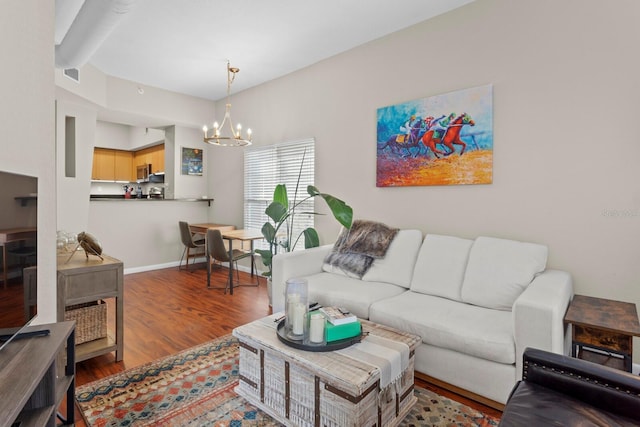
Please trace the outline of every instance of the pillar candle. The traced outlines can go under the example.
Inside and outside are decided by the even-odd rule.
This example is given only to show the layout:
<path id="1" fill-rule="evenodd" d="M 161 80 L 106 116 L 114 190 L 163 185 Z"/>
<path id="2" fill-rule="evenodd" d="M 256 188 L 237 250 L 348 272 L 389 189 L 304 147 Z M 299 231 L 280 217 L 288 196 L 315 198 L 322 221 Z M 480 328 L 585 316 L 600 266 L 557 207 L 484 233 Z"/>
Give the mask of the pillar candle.
<path id="1" fill-rule="evenodd" d="M 320 313 L 315 313 L 310 316 L 310 325 L 309 340 L 314 343 L 323 343 L 324 339 L 325 317 Z"/>
<path id="2" fill-rule="evenodd" d="M 293 320 L 294 308 L 300 301 L 300 295 L 298 294 L 291 294 L 287 295 L 287 311 L 286 313 L 289 318 L 287 322 L 291 325 L 293 325 Z"/>
<path id="3" fill-rule="evenodd" d="M 304 331 L 304 318 L 306 310 L 305 309 L 305 305 L 302 303 L 295 303 L 293 307 L 292 320 L 292 333 L 296 335 L 302 335 Z"/>

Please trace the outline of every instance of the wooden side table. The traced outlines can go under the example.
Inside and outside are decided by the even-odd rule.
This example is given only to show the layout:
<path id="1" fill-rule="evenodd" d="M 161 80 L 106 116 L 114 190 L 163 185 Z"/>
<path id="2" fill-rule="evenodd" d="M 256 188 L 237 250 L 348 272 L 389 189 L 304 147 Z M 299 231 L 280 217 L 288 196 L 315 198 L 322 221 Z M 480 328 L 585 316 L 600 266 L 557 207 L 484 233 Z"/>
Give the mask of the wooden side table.
<path id="1" fill-rule="evenodd" d="M 67 262 L 68 254 L 59 254 L 57 260 L 57 316 L 58 322 L 64 320 L 65 308 L 67 306 L 95 301 L 107 298 L 115 298 L 115 339 L 110 336 L 80 344 L 76 346 L 76 361 L 82 361 L 103 354 L 115 351 L 115 361 L 121 361 L 123 357 L 124 342 L 123 335 L 124 331 L 123 320 L 124 307 L 123 296 L 123 265 L 122 261 L 103 254 L 103 261 L 94 256 L 85 257 L 84 251 L 79 251 Z"/>
<path id="2" fill-rule="evenodd" d="M 635 304 L 580 295 L 575 295 L 564 318 L 564 322 L 572 324 L 572 356 L 625 371 L 632 372 L 633 336 L 640 336 L 640 325 Z"/>

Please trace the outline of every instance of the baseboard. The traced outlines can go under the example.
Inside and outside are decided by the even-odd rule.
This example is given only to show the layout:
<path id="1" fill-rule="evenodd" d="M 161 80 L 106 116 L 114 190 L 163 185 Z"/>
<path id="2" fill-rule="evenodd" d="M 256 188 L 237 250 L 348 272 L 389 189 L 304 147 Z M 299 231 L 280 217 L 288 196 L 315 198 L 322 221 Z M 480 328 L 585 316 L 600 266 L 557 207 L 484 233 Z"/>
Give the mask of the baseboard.
<path id="1" fill-rule="evenodd" d="M 415 371 L 414 376 L 422 380 L 459 395 L 484 405 L 503 412 L 505 405 L 496 401 L 492 400 L 480 395 L 461 388 L 435 378 L 423 373 Z"/>
<path id="2" fill-rule="evenodd" d="M 142 266 L 138 267 L 124 268 L 123 273 L 125 275 L 135 273 L 145 272 L 173 267 L 177 267 L 179 265 L 179 261 L 172 262 L 161 264 Z"/>
<path id="3" fill-rule="evenodd" d="M 128 268 L 124 268 L 123 273 L 125 275 L 130 274 L 150 271 L 174 267 L 178 267 L 181 261 L 173 261 L 167 263 L 135 267 Z M 250 266 L 239 265 L 237 270 L 244 272 L 251 273 Z M 206 258 L 202 257 L 200 258 L 196 258 L 192 261 L 195 265 L 200 263 L 205 264 L 206 262 Z M 228 267 L 228 263 L 222 263 L 223 266 Z M 262 271 L 258 271 L 256 274 L 261 275 Z"/>

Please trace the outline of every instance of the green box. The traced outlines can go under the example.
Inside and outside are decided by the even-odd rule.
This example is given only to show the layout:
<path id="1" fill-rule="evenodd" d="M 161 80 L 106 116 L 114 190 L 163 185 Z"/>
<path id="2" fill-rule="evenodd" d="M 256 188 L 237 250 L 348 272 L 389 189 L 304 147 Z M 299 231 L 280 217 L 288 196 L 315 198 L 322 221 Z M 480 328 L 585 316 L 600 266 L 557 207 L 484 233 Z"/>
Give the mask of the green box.
<path id="1" fill-rule="evenodd" d="M 326 333 L 326 341 L 330 342 L 350 338 L 360 335 L 361 331 L 361 325 L 359 320 L 357 321 L 341 325 L 334 325 L 327 321 L 326 324 L 325 335 Z"/>

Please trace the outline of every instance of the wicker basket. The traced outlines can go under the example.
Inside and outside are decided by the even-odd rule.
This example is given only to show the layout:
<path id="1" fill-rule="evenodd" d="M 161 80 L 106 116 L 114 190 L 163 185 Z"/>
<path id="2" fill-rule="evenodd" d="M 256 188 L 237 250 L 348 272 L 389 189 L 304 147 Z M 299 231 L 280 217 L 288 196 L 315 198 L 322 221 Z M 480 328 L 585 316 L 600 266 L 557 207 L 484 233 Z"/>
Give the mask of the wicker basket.
<path id="1" fill-rule="evenodd" d="M 66 307 L 65 316 L 65 321 L 76 320 L 75 339 L 75 345 L 106 337 L 107 335 L 107 304 L 103 301 L 99 301 L 69 306 Z"/>

